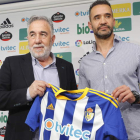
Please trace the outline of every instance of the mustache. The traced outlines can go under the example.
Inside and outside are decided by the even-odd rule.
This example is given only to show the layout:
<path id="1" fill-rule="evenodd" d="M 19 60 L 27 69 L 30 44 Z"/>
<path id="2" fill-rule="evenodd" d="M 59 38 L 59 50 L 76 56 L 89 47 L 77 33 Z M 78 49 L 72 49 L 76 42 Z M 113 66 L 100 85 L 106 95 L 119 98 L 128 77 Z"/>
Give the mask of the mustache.
<path id="1" fill-rule="evenodd" d="M 110 26 L 106 25 L 102 25 L 97 28 L 98 30 L 103 27 L 106 27 L 110 29 Z"/>
<path id="2" fill-rule="evenodd" d="M 32 46 L 34 47 L 32 48 L 43 47 L 44 49 L 45 45 L 43 44 L 37 44 L 39 45 L 36 44 Z"/>

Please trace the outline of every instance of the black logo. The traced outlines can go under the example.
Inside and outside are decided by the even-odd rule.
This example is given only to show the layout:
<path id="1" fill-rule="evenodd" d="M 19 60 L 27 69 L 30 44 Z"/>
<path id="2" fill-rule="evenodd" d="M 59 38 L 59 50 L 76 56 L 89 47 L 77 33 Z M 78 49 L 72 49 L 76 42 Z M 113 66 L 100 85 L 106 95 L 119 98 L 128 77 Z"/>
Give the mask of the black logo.
<path id="1" fill-rule="evenodd" d="M 10 28 L 14 27 L 13 23 L 12 25 L 9 19 L 8 18 L 4 21 L 3 22 L 0 26 L 0 30 L 2 28 Z"/>
<path id="2" fill-rule="evenodd" d="M 65 19 L 65 15 L 62 13 L 58 12 L 51 17 L 52 21 L 57 23 L 61 22 Z"/>
<path id="3" fill-rule="evenodd" d="M 5 126 L 1 128 L 0 129 L 0 136 L 4 137 L 6 132 L 6 126 Z"/>
<path id="4" fill-rule="evenodd" d="M 11 39 L 12 38 L 12 34 L 9 32 L 6 31 L 0 35 L 0 39 L 3 41 L 7 41 Z"/>

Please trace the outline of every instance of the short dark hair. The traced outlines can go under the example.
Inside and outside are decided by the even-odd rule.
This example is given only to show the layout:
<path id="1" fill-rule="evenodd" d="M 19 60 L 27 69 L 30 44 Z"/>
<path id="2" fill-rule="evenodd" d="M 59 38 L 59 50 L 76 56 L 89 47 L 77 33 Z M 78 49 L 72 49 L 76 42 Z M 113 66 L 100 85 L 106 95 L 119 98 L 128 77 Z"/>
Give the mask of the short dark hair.
<path id="1" fill-rule="evenodd" d="M 107 0 L 97 0 L 91 4 L 89 10 L 89 17 L 90 19 L 91 11 L 91 10 L 94 6 L 99 5 L 104 5 L 102 4 L 108 5 L 112 10 L 111 5 Z"/>

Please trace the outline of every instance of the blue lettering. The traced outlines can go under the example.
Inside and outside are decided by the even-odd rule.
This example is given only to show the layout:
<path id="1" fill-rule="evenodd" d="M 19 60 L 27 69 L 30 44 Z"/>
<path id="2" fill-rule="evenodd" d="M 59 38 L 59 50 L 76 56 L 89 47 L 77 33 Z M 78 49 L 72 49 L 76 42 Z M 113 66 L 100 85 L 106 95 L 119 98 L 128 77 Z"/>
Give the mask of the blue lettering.
<path id="1" fill-rule="evenodd" d="M 71 124 L 70 132 L 70 136 L 73 136 L 72 132 L 74 129 L 72 125 Z"/>
<path id="2" fill-rule="evenodd" d="M 74 135 L 76 138 L 80 138 L 82 134 L 81 130 L 77 129 L 74 131 Z M 79 137 L 79 135 L 80 135 L 80 136 Z"/>
<path id="3" fill-rule="evenodd" d="M 85 140 L 90 140 L 88 139 L 90 138 L 85 135 L 90 135 L 90 131 L 85 130 L 84 132 L 83 130 L 82 138 Z"/>

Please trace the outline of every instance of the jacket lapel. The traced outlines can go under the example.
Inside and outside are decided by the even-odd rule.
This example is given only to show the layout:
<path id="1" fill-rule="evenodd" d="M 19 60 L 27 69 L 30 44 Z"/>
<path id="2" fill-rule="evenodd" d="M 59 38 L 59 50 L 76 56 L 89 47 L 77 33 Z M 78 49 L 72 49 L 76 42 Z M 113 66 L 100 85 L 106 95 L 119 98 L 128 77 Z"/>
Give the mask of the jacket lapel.
<path id="1" fill-rule="evenodd" d="M 23 75 L 24 75 L 25 80 L 27 84 L 27 86 L 30 86 L 34 80 L 33 68 L 32 65 L 31 54 L 29 53 L 25 55 L 24 54 L 21 60 L 21 63 L 20 63 Z"/>
<path id="2" fill-rule="evenodd" d="M 60 83 L 60 87 L 64 89 L 68 88 L 67 87 L 67 80 L 66 77 L 67 79 L 66 70 L 66 66 L 62 64 L 62 63 L 59 58 L 56 57 L 56 65 L 58 72 Z"/>

